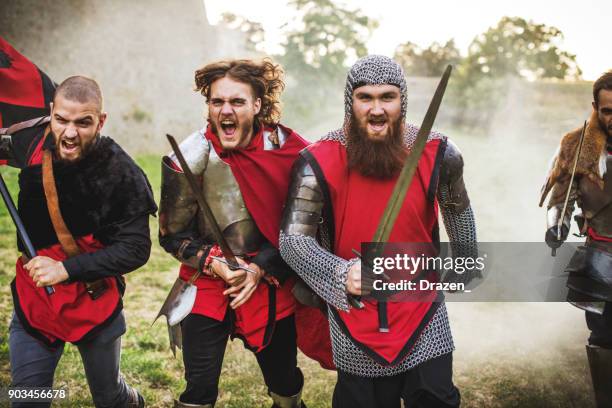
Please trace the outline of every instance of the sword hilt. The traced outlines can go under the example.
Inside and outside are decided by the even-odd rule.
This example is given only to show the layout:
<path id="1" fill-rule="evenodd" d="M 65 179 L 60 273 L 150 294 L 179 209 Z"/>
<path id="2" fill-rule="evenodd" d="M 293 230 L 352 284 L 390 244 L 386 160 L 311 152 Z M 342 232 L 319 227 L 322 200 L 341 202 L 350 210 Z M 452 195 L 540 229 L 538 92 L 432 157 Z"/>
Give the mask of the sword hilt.
<path id="1" fill-rule="evenodd" d="M 213 259 L 225 264 L 232 270 L 236 270 L 241 269 L 246 271 L 250 273 L 256 274 L 257 272 L 254 270 L 250 268 L 243 266 L 242 267 L 239 263 L 238 265 L 233 265 L 224 258 L 219 257 L 215 256 L 211 256 L 211 259 Z"/>

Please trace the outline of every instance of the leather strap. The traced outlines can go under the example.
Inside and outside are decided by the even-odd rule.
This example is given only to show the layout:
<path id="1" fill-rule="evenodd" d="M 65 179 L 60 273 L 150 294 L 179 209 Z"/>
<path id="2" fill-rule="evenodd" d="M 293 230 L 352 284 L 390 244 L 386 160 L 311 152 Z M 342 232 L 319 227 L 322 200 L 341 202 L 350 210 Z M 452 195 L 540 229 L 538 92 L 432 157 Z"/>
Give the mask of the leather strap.
<path id="1" fill-rule="evenodd" d="M 21 122 L 14 124 L 7 128 L 0 129 L 0 135 L 11 135 L 21 130 L 45 124 L 51 121 L 49 116 L 44 117 L 40 117 Z"/>
<path id="2" fill-rule="evenodd" d="M 53 171 L 52 158 L 52 152 L 49 150 L 43 150 L 42 173 L 43 186 L 50 218 L 60 244 L 65 253 L 70 257 L 77 255 L 81 252 L 76 243 L 72 235 L 68 229 L 61 214 Z M 49 131 L 49 127 L 46 128 L 44 137 L 46 137 Z"/>
<path id="3" fill-rule="evenodd" d="M 80 249 L 66 225 L 60 211 L 58 198 L 52 164 L 53 159 L 51 150 L 43 150 L 42 171 L 43 187 L 49 213 L 53 227 L 62 248 L 69 258 L 75 256 L 81 253 Z M 109 287 L 103 278 L 93 282 L 85 282 L 86 289 L 92 299 L 94 300 L 101 296 L 106 290 Z M 44 138 L 46 138 L 50 130 L 50 125 L 45 130 Z"/>

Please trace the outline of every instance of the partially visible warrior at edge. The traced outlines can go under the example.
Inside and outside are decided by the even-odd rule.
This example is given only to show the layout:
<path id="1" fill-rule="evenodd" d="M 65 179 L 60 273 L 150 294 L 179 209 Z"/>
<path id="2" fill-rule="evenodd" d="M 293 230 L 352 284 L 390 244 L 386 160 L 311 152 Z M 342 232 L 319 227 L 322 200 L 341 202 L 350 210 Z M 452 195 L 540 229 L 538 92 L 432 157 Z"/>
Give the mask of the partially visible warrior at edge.
<path id="1" fill-rule="evenodd" d="M 575 217 L 581 234 L 587 237 L 584 246 L 579 247 L 566 268 L 568 275 L 568 301 L 586 312 L 586 323 L 591 332 L 586 348 L 598 407 L 612 407 L 612 170 L 612 91 L 612 71 L 608 71 L 594 82 L 593 89 L 593 110 L 585 126 L 574 130 L 564 136 L 553 160 L 540 202 L 540 207 L 550 191 L 551 195 L 548 204 L 548 229 L 545 235 L 545 241 L 554 251 L 566 240 L 570 227 L 572 213 L 576 204 L 583 211 Z"/>
<path id="2" fill-rule="evenodd" d="M 162 196 L 160 206 L 160 244 L 181 262 L 179 279 L 193 282 L 197 288 L 195 302 L 179 327 L 170 327 L 171 341 L 182 338 L 183 358 L 185 367 L 186 389 L 175 403 L 175 407 L 213 407 L 217 399 L 219 378 L 228 337 L 239 337 L 255 355 L 274 405 L 278 408 L 302 408 L 301 394 L 304 380 L 297 363 L 296 328 L 294 317 L 295 301 L 291 293 L 293 283 L 292 272 L 282 259 L 277 248 L 281 214 L 288 186 L 291 167 L 301 149 L 307 144 L 297 133 L 278 123 L 280 117 L 279 96 L 284 86 L 281 67 L 266 59 L 260 62 L 245 60 L 223 61 L 209 64 L 195 72 L 196 87 L 205 98 L 208 110 L 208 126 L 189 135 L 179 146 L 189 168 L 199 180 L 198 193 L 203 194 L 224 237 L 240 264 L 250 270 L 233 269 L 219 260 L 224 256 L 208 222 L 203 219 L 202 212 L 174 154 L 164 157 L 162 165 Z"/>
<path id="3" fill-rule="evenodd" d="M 20 168 L 19 181 L 18 212 L 38 256 L 28 260 L 24 242 L 17 243 L 23 253 L 16 263 L 16 276 L 11 285 L 14 309 L 9 331 L 9 347 L 12 387 L 52 387 L 56 368 L 67 342 L 75 344 L 81 356 L 93 402 L 96 407 L 144 407 L 144 399 L 136 390 L 127 384 L 120 372 L 121 337 L 126 330 L 122 299 L 125 288 L 123 275 L 145 264 L 150 254 L 149 216 L 157 211 L 152 191 L 145 174 L 116 142 L 100 134 L 106 119 L 101 91 L 95 80 L 81 76 L 69 77 L 53 91 L 53 82 L 0 38 L 0 58 L 9 64 L 0 68 L 0 78 L 3 85 L 0 95 L 4 107 L 11 104 L 2 117 L 5 124 L 43 110 L 50 101 L 50 115 L 16 123 L 1 130 L 0 161 L 7 160 L 9 165 Z M 52 402 L 13 402 L 12 407 L 48 407 Z M 24 78 L 29 84 L 10 81 L 16 78 Z"/>

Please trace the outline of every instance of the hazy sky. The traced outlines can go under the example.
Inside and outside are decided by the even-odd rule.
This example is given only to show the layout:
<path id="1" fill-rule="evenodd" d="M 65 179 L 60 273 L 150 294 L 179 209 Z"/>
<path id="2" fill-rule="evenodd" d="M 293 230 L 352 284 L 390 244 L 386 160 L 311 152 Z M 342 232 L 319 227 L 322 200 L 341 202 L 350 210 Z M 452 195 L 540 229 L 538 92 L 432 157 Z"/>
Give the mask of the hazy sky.
<path id="1" fill-rule="evenodd" d="M 353 0 L 340 2 L 352 8 L 359 8 L 368 15 L 377 19 L 380 24 L 368 43 L 369 52 L 392 56 L 394 49 L 400 42 L 411 41 L 424 48 L 434 41 L 443 42 L 454 37 L 457 46 L 465 54 L 468 46 L 474 37 L 497 23 L 502 16 L 517 16 L 559 28 L 565 35 L 561 48 L 577 55 L 577 62 L 583 70 L 583 78 L 592 80 L 608 69 L 612 69 L 612 3 L 608 0 L 582 0 L 578 1 L 558 0 L 520 0 L 506 1 L 464 0 L 460 1 L 442 0 L 428 0 L 416 2 L 403 2 L 388 0 Z M 283 38 L 281 26 L 297 16 L 294 9 L 286 5 L 286 1 L 272 0 L 257 2 L 246 0 L 205 0 L 209 22 L 217 24 L 222 13 L 228 11 L 262 23 L 266 33 L 265 52 L 274 53 L 281 51 L 279 45 Z"/>

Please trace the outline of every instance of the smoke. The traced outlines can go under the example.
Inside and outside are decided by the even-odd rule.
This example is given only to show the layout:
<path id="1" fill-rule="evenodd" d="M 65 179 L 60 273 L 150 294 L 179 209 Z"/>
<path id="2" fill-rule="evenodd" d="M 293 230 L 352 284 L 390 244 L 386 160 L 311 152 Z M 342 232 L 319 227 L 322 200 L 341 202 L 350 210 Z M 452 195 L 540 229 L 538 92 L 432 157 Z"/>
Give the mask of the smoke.
<path id="1" fill-rule="evenodd" d="M 590 84 L 553 82 L 532 83 L 512 78 L 501 83 L 493 108 L 485 112 L 483 121 L 471 131 L 453 129 L 447 120 L 441 120 L 442 130 L 453 139 L 462 151 L 465 163 L 464 171 L 465 181 L 475 214 L 479 241 L 488 242 L 542 242 L 546 228 L 545 208 L 538 208 L 540 189 L 544 182 L 550 160 L 563 134 L 578 126 L 588 115 L 590 108 Z M 454 303 L 448 305 L 459 361 L 466 360 L 511 362 L 518 359 L 531 365 L 554 360 L 569 350 L 582 357 L 588 335 L 583 312 L 566 303 Z M 439 115 L 445 115 L 445 104 Z"/>
<path id="2" fill-rule="evenodd" d="M 588 333 L 584 319 L 584 312 L 566 303 L 490 303 L 448 303 L 449 316 L 457 350 L 456 359 L 473 362 L 522 360 L 526 364 L 533 362 L 557 359 L 562 350 L 571 349 L 581 353 L 584 349 Z"/>
<path id="3" fill-rule="evenodd" d="M 434 127 L 448 136 L 459 146 L 464 158 L 464 178 L 475 214 L 479 240 L 483 242 L 542 242 L 546 228 L 545 209 L 538 207 L 540 189 L 547 173 L 549 161 L 563 134 L 581 123 L 590 110 L 590 84 L 553 82 L 531 83 L 519 80 L 509 80 L 501 83 L 498 93 L 499 103 L 487 110 L 480 113 L 481 121 L 472 131 L 454 127 L 457 103 L 446 95 Z M 582 311 L 566 303 L 447 303 L 456 347 L 455 359 L 459 368 L 463 363 L 494 362 L 501 365 L 519 360 L 528 365 L 545 364 L 571 350 L 575 357 L 582 358 L 588 333 Z M 408 77 L 408 122 L 420 124 L 439 79 Z M 306 130 L 314 128 L 328 130 L 337 127 L 342 122 L 342 109 L 337 114 L 315 124 L 303 124 L 294 128 L 315 140 Z M 443 241 L 448 239 L 442 227 Z"/>

